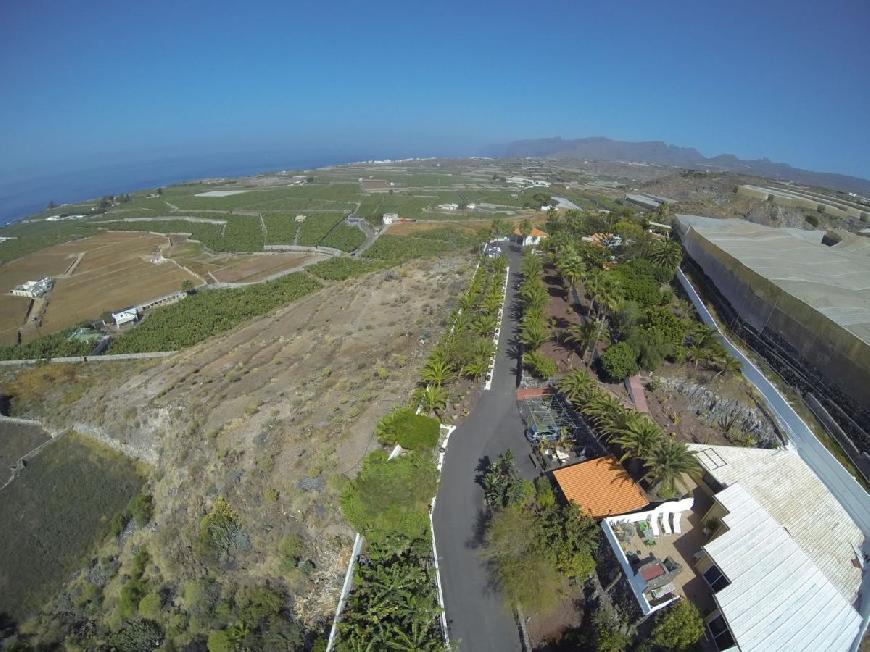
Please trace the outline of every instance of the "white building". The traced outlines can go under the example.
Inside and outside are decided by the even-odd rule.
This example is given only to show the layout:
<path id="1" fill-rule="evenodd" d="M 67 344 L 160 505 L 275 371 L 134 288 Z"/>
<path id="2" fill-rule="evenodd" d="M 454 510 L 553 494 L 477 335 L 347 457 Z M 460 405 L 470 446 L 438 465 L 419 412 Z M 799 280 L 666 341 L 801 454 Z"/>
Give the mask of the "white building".
<path id="1" fill-rule="evenodd" d="M 399 220 L 399 213 L 384 213 L 382 217 L 382 221 L 383 225 L 389 225 Z"/>
<path id="2" fill-rule="evenodd" d="M 295 222 L 298 223 L 302 223 L 306 220 L 306 215 L 302 214 L 300 214 L 295 216 Z"/>
<path id="3" fill-rule="evenodd" d="M 436 208 L 441 211 L 455 211 L 459 208 L 458 204 L 454 203 L 447 203 L 443 204 L 439 204 Z"/>
<path id="4" fill-rule="evenodd" d="M 139 315 L 136 309 L 132 308 L 124 310 L 117 313 L 112 313 L 112 317 L 117 327 L 120 327 L 126 324 L 134 322 L 138 319 Z"/>
<path id="5" fill-rule="evenodd" d="M 506 179 L 506 183 L 527 187 L 536 187 L 549 188 L 551 184 L 548 181 L 532 179 L 518 176 L 513 176 Z"/>
<path id="6" fill-rule="evenodd" d="M 11 295 L 16 296 L 30 298 L 37 298 L 45 295 L 53 286 L 53 280 L 49 277 L 44 277 L 36 281 L 29 281 L 17 286 L 11 290 Z"/>

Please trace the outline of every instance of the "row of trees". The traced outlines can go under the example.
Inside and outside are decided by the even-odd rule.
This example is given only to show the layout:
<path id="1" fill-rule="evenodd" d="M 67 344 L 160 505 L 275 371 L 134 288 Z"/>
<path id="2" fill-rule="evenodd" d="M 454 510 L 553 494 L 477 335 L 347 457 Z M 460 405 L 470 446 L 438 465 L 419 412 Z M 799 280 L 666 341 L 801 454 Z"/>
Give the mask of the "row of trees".
<path id="1" fill-rule="evenodd" d="M 573 406 L 587 418 L 610 444 L 618 447 L 622 454 L 621 461 L 628 461 L 630 470 L 651 483 L 662 498 L 672 498 L 676 492 L 675 482 L 684 473 L 700 470 L 696 457 L 690 452 L 685 444 L 668 436 L 649 417 L 625 406 L 612 395 L 600 387 L 594 379 L 583 370 L 575 370 L 562 378 L 559 383 L 559 389 Z"/>
<path id="2" fill-rule="evenodd" d="M 546 308 L 549 301 L 549 295 L 541 279 L 542 267 L 541 258 L 528 248 L 524 253 L 522 263 L 522 271 L 523 279 L 518 292 L 522 310 L 522 317 L 520 321 L 520 340 L 524 346 L 523 357 L 523 364 L 532 374 L 539 378 L 548 378 L 556 373 L 556 362 L 539 351 L 540 346 L 550 338 L 550 330 L 546 318 Z"/>
<path id="3" fill-rule="evenodd" d="M 459 297 L 456 308 L 449 319 L 450 327 L 443 337 L 433 349 L 421 373 L 421 381 L 415 397 L 426 412 L 439 414 L 447 404 L 447 385 L 458 377 L 477 379 L 485 375 L 494 352 L 493 336 L 499 325 L 499 314 L 503 301 L 506 260 L 503 256 L 493 258 L 483 258 L 466 291 Z"/>
<path id="4" fill-rule="evenodd" d="M 348 484 L 341 496 L 341 507 L 346 518 L 366 539 L 366 549 L 357 566 L 354 585 L 339 624 L 336 650 L 401 650 L 430 652 L 444 648 L 440 627 L 428 518 L 429 502 L 436 491 L 438 476 L 433 454 L 440 428 L 437 419 L 416 414 L 412 407 L 400 407 L 381 419 L 376 429 L 379 442 L 389 446 L 398 443 L 405 452 L 391 460 L 383 449 L 367 455 L 358 476 Z M 420 381 L 412 401 L 429 413 L 439 414 L 446 406 L 448 384 L 460 377 L 477 378 L 486 373 L 493 350 L 492 338 L 498 326 L 498 313 L 502 304 L 506 259 L 483 259 L 449 319 L 449 329 L 434 348 L 421 372 Z"/>

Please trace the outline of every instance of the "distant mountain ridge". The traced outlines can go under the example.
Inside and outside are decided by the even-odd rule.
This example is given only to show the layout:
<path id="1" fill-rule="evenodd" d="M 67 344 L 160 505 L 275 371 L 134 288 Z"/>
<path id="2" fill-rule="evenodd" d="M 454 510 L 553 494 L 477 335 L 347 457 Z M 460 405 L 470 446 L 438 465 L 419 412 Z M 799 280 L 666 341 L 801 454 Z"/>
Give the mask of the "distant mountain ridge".
<path id="1" fill-rule="evenodd" d="M 553 138 L 520 140 L 494 147 L 486 154 L 501 157 L 531 157 L 609 161 L 639 162 L 698 169 L 717 169 L 857 193 L 870 196 L 870 180 L 836 173 L 819 172 L 795 168 L 787 164 L 773 162 L 768 159 L 743 160 L 729 153 L 707 158 L 694 148 L 675 146 L 659 141 L 628 142 L 601 137 L 571 139 Z"/>

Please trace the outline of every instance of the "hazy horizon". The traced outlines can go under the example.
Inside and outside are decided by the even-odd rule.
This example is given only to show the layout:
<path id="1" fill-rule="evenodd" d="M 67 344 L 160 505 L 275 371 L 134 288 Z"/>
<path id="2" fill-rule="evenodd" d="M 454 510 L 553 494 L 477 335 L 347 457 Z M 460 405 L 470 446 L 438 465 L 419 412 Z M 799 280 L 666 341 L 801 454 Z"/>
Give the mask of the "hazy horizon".
<path id="1" fill-rule="evenodd" d="M 150 5 L 6 4 L 0 23 L 0 82 L 5 90 L 0 116 L 5 131 L 0 177 L 6 185 L 58 174 L 72 175 L 102 166 L 140 165 L 143 161 L 294 150 L 291 159 L 342 159 L 351 151 L 367 158 L 393 152 L 467 155 L 489 145 L 523 138 L 601 136 L 630 141 L 659 140 L 713 155 L 727 153 L 746 159 L 768 158 L 806 169 L 870 178 L 870 131 L 865 128 L 870 89 L 861 82 L 870 68 L 870 53 L 862 41 L 870 22 L 870 5 L 850 1 L 826 5 L 777 1 L 760 5 L 743 2 L 704 7 L 684 2 L 660 6 L 582 7 L 559 3 L 543 6 L 473 3 L 410 7 L 402 3 L 305 5 L 263 2 L 244 10 L 219 4 L 158 2 Z M 805 46 L 820 39 L 825 47 Z"/>

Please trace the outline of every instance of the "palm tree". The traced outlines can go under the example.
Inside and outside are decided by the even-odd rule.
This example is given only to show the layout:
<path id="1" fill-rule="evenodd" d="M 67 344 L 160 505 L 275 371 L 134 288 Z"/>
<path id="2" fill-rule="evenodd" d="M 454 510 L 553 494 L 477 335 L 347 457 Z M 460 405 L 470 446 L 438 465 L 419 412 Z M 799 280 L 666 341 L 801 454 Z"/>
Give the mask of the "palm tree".
<path id="1" fill-rule="evenodd" d="M 451 366 L 444 355 L 436 352 L 428 360 L 421 373 L 422 380 L 430 384 L 441 386 L 451 377 L 452 373 Z"/>
<path id="2" fill-rule="evenodd" d="M 742 366 L 740 362 L 730 354 L 726 353 L 725 355 L 715 358 L 713 362 L 719 371 L 714 375 L 714 379 L 725 373 L 732 374 L 737 373 L 741 370 Z"/>
<path id="3" fill-rule="evenodd" d="M 529 316 L 529 318 L 524 318 L 521 325 L 520 339 L 529 351 L 533 351 L 539 348 L 549 337 L 549 333 L 543 320 L 535 316 Z"/>
<path id="4" fill-rule="evenodd" d="M 447 399 L 447 392 L 441 386 L 430 384 L 416 391 L 417 399 L 427 413 L 433 413 L 439 416 L 442 410 L 446 407 Z"/>
<path id="5" fill-rule="evenodd" d="M 675 481 L 681 474 L 699 470 L 700 466 L 694 453 L 689 450 L 684 443 L 668 438 L 662 438 L 659 444 L 644 456 L 643 461 L 647 469 L 644 479 L 652 481 L 658 488 L 658 493 L 664 498 L 674 497 L 675 489 Z"/>
<path id="6" fill-rule="evenodd" d="M 664 270 L 676 270 L 682 260 L 682 250 L 679 244 L 674 242 L 668 241 L 653 249 L 650 253 L 649 257 L 651 261 L 657 267 Z"/>
<path id="7" fill-rule="evenodd" d="M 636 461 L 632 470 L 635 474 L 640 471 L 639 462 L 644 459 L 661 443 L 663 435 L 661 429 L 647 417 L 632 411 L 626 419 L 624 424 L 616 432 L 611 441 L 619 446 L 624 453 L 619 461 L 623 462 L 629 459 Z"/>
<path id="8" fill-rule="evenodd" d="M 558 385 L 559 389 L 568 400 L 573 404 L 584 402 L 588 399 L 592 391 L 595 387 L 595 381 L 585 371 L 578 369 L 567 374 L 559 381 Z"/>
<path id="9" fill-rule="evenodd" d="M 581 258 L 575 254 L 571 256 L 563 258 L 558 262 L 558 270 L 563 279 L 574 296 L 574 304 L 579 303 L 579 296 L 577 290 L 577 285 L 585 273 L 585 266 Z"/>

